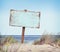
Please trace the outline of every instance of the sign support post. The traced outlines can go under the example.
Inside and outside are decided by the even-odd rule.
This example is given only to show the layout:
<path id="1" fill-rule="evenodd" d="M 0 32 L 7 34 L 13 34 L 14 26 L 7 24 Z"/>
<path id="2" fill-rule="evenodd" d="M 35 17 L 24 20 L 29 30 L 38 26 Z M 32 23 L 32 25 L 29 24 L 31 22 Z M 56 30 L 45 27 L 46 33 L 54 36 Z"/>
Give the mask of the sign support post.
<path id="1" fill-rule="evenodd" d="M 21 43 L 24 43 L 24 39 L 25 27 L 22 27 L 22 32 Z"/>

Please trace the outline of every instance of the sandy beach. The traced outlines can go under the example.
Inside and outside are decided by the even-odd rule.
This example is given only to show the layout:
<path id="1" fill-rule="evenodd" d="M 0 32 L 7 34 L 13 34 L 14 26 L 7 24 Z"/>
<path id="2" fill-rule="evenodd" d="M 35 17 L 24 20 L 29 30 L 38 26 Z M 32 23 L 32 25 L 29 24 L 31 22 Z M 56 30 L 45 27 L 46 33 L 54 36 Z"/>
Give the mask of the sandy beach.
<path id="1" fill-rule="evenodd" d="M 13 44 L 12 44 L 8 46 L 4 45 L 6 46 L 3 46 L 3 50 L 7 51 L 8 52 L 60 52 L 60 47 L 55 47 L 47 44 L 39 45 L 26 44 L 22 44 L 17 43 Z"/>

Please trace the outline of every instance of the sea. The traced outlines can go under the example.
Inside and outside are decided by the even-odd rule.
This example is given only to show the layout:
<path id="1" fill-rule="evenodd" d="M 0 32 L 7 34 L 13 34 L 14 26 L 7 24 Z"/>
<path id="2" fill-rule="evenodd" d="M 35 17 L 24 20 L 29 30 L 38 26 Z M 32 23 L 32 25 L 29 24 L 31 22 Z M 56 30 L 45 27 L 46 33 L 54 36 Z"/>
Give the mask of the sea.
<path id="1" fill-rule="evenodd" d="M 25 43 L 32 42 L 33 42 L 41 38 L 41 35 L 25 35 L 24 37 L 24 41 Z M 4 37 L 6 37 L 11 36 L 19 42 L 21 42 L 21 37 L 23 36 L 19 35 L 4 35 Z"/>

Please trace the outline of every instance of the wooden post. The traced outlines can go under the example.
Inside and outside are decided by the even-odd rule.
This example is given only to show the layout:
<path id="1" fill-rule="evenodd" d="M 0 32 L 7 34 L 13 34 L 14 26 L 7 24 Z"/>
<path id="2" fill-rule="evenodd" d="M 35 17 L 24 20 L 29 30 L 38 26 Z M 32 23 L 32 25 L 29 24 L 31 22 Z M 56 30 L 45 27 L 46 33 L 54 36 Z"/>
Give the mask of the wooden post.
<path id="1" fill-rule="evenodd" d="M 21 43 L 24 43 L 24 39 L 25 27 L 22 27 L 22 32 Z"/>

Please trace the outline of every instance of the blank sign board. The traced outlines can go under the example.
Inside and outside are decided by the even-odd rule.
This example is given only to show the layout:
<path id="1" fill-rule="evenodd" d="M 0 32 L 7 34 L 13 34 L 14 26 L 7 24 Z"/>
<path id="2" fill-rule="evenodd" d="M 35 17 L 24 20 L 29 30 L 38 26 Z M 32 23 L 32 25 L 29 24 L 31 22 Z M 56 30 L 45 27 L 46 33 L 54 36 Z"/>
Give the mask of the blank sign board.
<path id="1" fill-rule="evenodd" d="M 37 12 L 25 10 L 10 10 L 10 20 L 9 24 L 13 26 L 24 27 L 34 27 L 39 28 L 40 26 L 40 12 Z"/>

